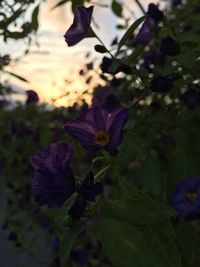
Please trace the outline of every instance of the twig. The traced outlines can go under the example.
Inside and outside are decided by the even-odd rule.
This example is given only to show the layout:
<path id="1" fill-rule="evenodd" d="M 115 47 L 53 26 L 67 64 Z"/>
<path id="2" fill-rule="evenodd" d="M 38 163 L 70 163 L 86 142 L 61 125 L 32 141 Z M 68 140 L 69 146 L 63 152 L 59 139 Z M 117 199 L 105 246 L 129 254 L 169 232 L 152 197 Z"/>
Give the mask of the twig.
<path id="1" fill-rule="evenodd" d="M 146 12 L 144 8 L 140 2 L 139 0 L 135 0 L 135 1 L 143 13 L 146 14 Z"/>

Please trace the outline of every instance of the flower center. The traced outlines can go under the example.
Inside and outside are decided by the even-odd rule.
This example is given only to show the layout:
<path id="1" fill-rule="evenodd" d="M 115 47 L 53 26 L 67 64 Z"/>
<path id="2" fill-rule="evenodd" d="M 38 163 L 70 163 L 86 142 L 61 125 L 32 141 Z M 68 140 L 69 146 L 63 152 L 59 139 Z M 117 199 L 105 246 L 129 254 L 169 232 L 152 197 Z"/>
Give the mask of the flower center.
<path id="1" fill-rule="evenodd" d="M 189 202 L 195 202 L 197 198 L 197 193 L 195 192 L 189 191 L 191 192 L 187 192 L 186 195 L 186 197 Z"/>
<path id="2" fill-rule="evenodd" d="M 108 144 L 109 140 L 109 136 L 106 132 L 102 131 L 99 131 L 95 133 L 95 143 L 101 146 L 104 146 Z"/>

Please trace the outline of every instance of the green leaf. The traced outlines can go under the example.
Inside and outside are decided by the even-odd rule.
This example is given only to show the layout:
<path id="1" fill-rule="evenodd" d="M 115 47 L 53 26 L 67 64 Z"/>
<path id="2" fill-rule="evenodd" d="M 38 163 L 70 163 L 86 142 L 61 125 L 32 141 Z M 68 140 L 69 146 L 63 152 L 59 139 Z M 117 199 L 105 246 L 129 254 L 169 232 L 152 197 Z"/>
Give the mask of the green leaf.
<path id="1" fill-rule="evenodd" d="M 154 195 L 159 196 L 161 192 L 161 175 L 160 166 L 157 157 L 155 153 L 152 153 L 148 155 L 143 163 L 140 171 L 139 174 L 143 182 L 143 187 L 144 185 L 145 190 L 149 191 L 154 194 Z"/>
<path id="2" fill-rule="evenodd" d="M 146 16 L 144 16 L 140 18 L 135 21 L 127 30 L 124 34 L 119 42 L 118 47 L 117 53 L 115 54 L 118 54 L 121 48 L 126 42 L 129 38 L 134 32 L 143 21 L 144 21 L 145 17 Z"/>
<path id="3" fill-rule="evenodd" d="M 164 264 L 160 266 L 164 266 L 164 265 L 172 267 L 180 267 L 182 266 L 180 256 L 177 249 L 174 231 L 170 223 L 166 222 L 161 224 L 147 227 L 143 227 L 143 234 L 149 246 L 156 251 L 157 255 L 161 255 L 159 256 L 162 257 L 163 263 Z"/>
<path id="4" fill-rule="evenodd" d="M 137 58 L 141 55 L 144 49 L 144 46 L 140 45 L 138 45 L 129 56 L 125 59 L 124 63 L 127 64 L 131 64 L 135 62 Z"/>
<path id="5" fill-rule="evenodd" d="M 48 213 L 49 219 L 50 217 L 59 228 L 61 228 L 65 225 L 63 225 L 64 221 L 68 220 L 69 218 L 68 212 L 72 204 L 73 203 L 76 196 L 73 194 L 70 198 L 66 200 L 63 206 L 59 208 L 53 208 L 48 210 Z"/>
<path id="6" fill-rule="evenodd" d="M 39 24 L 38 20 L 39 8 L 41 6 L 37 5 L 34 10 L 32 14 L 32 26 L 33 30 L 37 31 Z"/>
<path id="7" fill-rule="evenodd" d="M 70 0 L 62 0 L 60 1 L 55 5 L 50 9 L 53 10 L 60 6 L 61 6 L 68 2 Z"/>
<path id="8" fill-rule="evenodd" d="M 124 138 L 122 145 L 120 145 L 118 155 L 115 160 L 115 164 L 118 168 L 119 172 L 120 171 L 127 167 L 128 165 L 136 156 L 140 158 L 140 159 L 144 159 L 146 157 L 146 153 L 145 144 L 143 140 L 140 137 L 133 133 L 128 133 Z"/>
<path id="9" fill-rule="evenodd" d="M 161 227 L 158 231 L 153 228 L 147 228 L 135 227 L 128 223 L 116 220 L 110 219 L 106 219 L 102 218 L 98 227 L 98 231 L 100 240 L 102 244 L 104 251 L 109 259 L 115 266 L 122 267 L 131 267 L 129 266 L 140 267 L 181 267 L 178 255 L 175 256 L 176 248 L 174 244 L 171 233 L 166 226 L 166 224 L 161 226 Z"/>
<path id="10" fill-rule="evenodd" d="M 168 197 L 170 198 L 172 194 L 175 190 L 178 183 L 186 177 L 187 177 L 188 173 L 188 165 L 186 152 L 184 148 L 183 144 L 179 143 L 174 151 L 170 154 L 168 171 L 167 172 L 167 189 Z"/>
<path id="11" fill-rule="evenodd" d="M 118 173 L 119 184 L 121 189 L 121 197 L 124 198 L 130 198 L 134 200 L 147 200 L 149 199 L 148 196 L 143 193 L 133 186 L 127 183 L 126 180 L 120 177 Z M 115 176 L 116 174 L 116 170 L 114 174 Z"/>
<path id="12" fill-rule="evenodd" d="M 61 266 L 64 267 L 68 266 L 67 265 L 70 253 L 78 237 L 79 233 L 80 233 L 82 228 L 82 224 L 77 224 L 73 226 L 72 226 L 64 236 L 63 240 L 62 240 L 59 252 L 59 257 L 61 262 Z"/>
<path id="13" fill-rule="evenodd" d="M 130 224 L 139 226 L 146 225 L 151 225 L 160 223 L 165 221 L 176 215 L 176 212 L 170 207 L 166 204 L 149 199 L 122 199 L 120 200 L 112 201 L 104 200 L 102 203 L 100 213 L 105 218 L 113 218 L 130 223 Z"/>
<path id="14" fill-rule="evenodd" d="M 5 73 L 7 73 L 16 78 L 24 82 L 27 82 L 28 84 L 28 80 L 19 75 L 9 71 L 5 71 Z"/>
<path id="15" fill-rule="evenodd" d="M 114 12 L 116 16 L 121 17 L 122 17 L 122 8 L 120 4 L 115 0 L 113 0 L 112 3 L 111 7 L 113 12 Z"/>

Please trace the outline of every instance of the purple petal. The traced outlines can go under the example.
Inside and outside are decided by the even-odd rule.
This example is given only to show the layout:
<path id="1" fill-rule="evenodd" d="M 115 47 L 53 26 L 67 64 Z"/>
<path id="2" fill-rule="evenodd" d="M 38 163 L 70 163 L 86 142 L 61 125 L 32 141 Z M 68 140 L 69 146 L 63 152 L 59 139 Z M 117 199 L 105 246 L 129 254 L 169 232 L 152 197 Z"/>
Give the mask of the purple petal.
<path id="1" fill-rule="evenodd" d="M 150 42 L 153 36 L 152 31 L 156 25 L 156 23 L 154 19 L 150 17 L 147 17 L 147 18 L 144 22 L 136 38 L 136 42 L 139 44 L 146 45 Z"/>
<path id="2" fill-rule="evenodd" d="M 66 43 L 67 41 L 68 46 L 72 46 L 76 44 L 86 37 L 88 31 L 90 26 L 92 14 L 93 12 L 93 6 L 91 6 L 88 8 L 82 7 L 84 6 L 80 6 L 75 9 L 74 19 L 73 23 L 64 36 L 65 38 Z"/>
<path id="3" fill-rule="evenodd" d="M 128 118 L 128 115 L 129 113 L 128 109 L 124 109 L 117 113 L 113 121 L 109 131 L 110 137 L 110 141 L 107 147 L 109 151 L 111 151 L 115 150 L 117 146 L 121 144 L 123 135 L 123 128 Z"/>

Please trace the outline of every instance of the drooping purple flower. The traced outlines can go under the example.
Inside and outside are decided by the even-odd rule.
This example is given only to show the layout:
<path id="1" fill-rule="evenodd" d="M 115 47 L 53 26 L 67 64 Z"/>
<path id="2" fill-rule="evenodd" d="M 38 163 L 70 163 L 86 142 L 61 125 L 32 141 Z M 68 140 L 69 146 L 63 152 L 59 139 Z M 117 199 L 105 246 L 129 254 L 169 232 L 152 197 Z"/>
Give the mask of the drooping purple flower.
<path id="1" fill-rule="evenodd" d="M 152 40 L 153 36 L 153 30 L 155 27 L 157 23 L 156 22 L 153 17 L 148 16 L 145 20 L 143 24 L 136 37 L 136 41 L 137 43 L 142 45 L 146 45 Z"/>
<path id="2" fill-rule="evenodd" d="M 150 88 L 153 92 L 166 92 L 170 91 L 173 87 L 173 83 L 172 79 L 164 76 L 158 75 L 159 76 L 155 76 L 151 81 Z"/>
<path id="3" fill-rule="evenodd" d="M 123 128 L 127 120 L 128 116 L 128 109 L 123 107 L 119 105 L 112 107 L 112 112 L 106 105 L 100 105 L 102 106 L 93 107 L 89 109 L 85 115 L 78 118 L 70 122 L 65 125 L 65 130 L 71 135 L 75 138 L 79 140 L 84 148 L 95 151 L 100 149 L 104 149 L 110 152 L 116 150 L 117 146 L 121 144 L 122 139 L 123 135 Z"/>
<path id="4" fill-rule="evenodd" d="M 86 8 L 83 6 L 78 6 L 75 10 L 74 15 L 74 19 L 73 23 L 65 34 L 65 36 L 64 34 L 65 40 L 69 47 L 70 46 L 74 46 L 86 37 L 90 27 L 91 19 L 93 11 L 93 6 L 88 7 L 90 8 Z"/>
<path id="5" fill-rule="evenodd" d="M 189 89 L 191 90 L 187 90 L 181 97 L 182 101 L 185 103 L 188 108 L 192 110 L 196 108 L 200 103 L 200 93 L 194 89 Z"/>
<path id="6" fill-rule="evenodd" d="M 92 172 L 91 172 L 87 174 L 83 180 L 81 180 L 77 187 L 77 190 L 78 194 L 85 198 L 85 200 L 95 202 L 97 196 L 99 196 L 103 191 L 103 184 L 100 182 L 98 182 L 94 183 L 94 176 Z"/>
<path id="7" fill-rule="evenodd" d="M 65 201 L 67 199 L 74 193 L 75 189 L 75 180 L 70 166 L 70 162 L 72 154 L 72 146 L 68 144 L 61 142 L 50 144 L 49 149 L 44 149 L 39 151 L 35 155 L 30 158 L 30 162 L 35 170 L 32 180 L 32 191 L 34 200 L 40 205 L 48 204 L 49 207 L 58 207 L 62 205 Z"/>
<path id="8" fill-rule="evenodd" d="M 148 5 L 147 17 L 144 22 L 136 37 L 136 41 L 137 43 L 145 46 L 146 45 L 152 40 L 153 36 L 153 32 L 154 28 L 158 25 L 158 22 L 162 20 L 164 16 L 162 11 L 160 10 L 159 10 L 158 6 L 152 3 Z"/>
<path id="9" fill-rule="evenodd" d="M 180 46 L 172 37 L 168 36 L 164 38 L 163 38 L 160 45 L 160 50 L 163 54 L 167 55 L 174 56 L 178 55 L 180 52 Z"/>
<path id="10" fill-rule="evenodd" d="M 180 217 L 191 220 L 193 220 L 197 218 L 199 214 L 200 204 L 200 178 L 199 176 L 197 177 L 190 177 L 182 181 L 177 187 L 175 192 L 172 197 L 170 202 L 172 207 L 176 210 Z"/>
<path id="11" fill-rule="evenodd" d="M 151 17 L 155 20 L 159 22 L 160 21 L 164 18 L 164 15 L 162 11 L 160 10 L 159 10 L 158 6 L 152 3 L 150 3 L 148 7 L 147 15 Z"/>
<path id="12" fill-rule="evenodd" d="M 33 90 L 27 90 L 26 93 L 27 97 L 26 102 L 26 104 L 38 103 L 39 101 L 39 97 L 37 93 Z"/>

